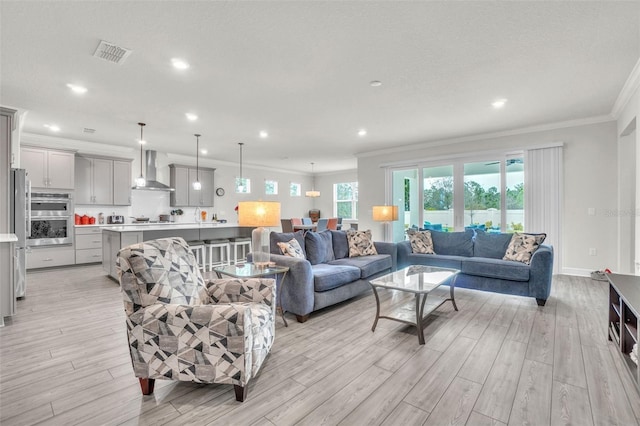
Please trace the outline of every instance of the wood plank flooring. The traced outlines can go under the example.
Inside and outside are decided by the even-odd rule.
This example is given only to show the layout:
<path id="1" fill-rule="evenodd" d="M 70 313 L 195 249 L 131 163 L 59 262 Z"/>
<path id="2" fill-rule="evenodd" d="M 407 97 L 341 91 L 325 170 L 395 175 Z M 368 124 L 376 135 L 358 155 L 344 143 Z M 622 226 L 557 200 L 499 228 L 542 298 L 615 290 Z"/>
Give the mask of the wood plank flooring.
<path id="1" fill-rule="evenodd" d="M 425 346 L 418 345 L 415 328 L 381 319 L 375 332 L 370 331 L 376 306 L 372 293 L 311 315 L 309 322 L 300 325 L 290 314 L 288 329 L 277 319 L 275 344 L 259 375 L 250 383 L 247 401 L 238 404 L 231 386 L 156 381 L 155 394 L 142 397 L 128 354 L 122 299 L 118 284 L 105 276 L 99 265 L 84 266 L 29 272 L 27 298 L 18 302 L 18 314 L 0 330 L 0 425 L 121 425 L 201 425 L 216 424 L 249 425 L 626 425 L 640 424 L 640 396 L 607 335 L 607 283 L 569 276 L 554 276 L 552 295 L 545 307 L 538 307 L 534 299 L 457 288 L 458 313 L 447 303 L 431 316 L 425 328 Z M 382 295 L 383 309 L 406 302 L 406 295 L 389 292 Z"/>

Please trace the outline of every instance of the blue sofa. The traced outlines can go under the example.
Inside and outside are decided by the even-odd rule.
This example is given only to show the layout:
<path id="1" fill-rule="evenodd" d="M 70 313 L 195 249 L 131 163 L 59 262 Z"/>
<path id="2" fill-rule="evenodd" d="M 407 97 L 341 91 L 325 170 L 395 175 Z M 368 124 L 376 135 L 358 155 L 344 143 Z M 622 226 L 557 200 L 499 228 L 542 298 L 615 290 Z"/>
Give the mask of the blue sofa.
<path id="1" fill-rule="evenodd" d="M 542 244 L 534 253 L 529 265 L 521 262 L 502 260 L 513 234 L 503 233 L 489 233 L 479 230 L 468 229 L 463 232 L 443 232 L 431 231 L 435 254 L 412 253 L 410 241 L 398 242 L 398 269 L 411 265 L 422 265 L 452 268 L 460 270 L 455 283 L 455 287 L 460 287 L 536 298 L 537 304 L 543 307 L 550 293 L 553 267 L 553 246 Z"/>
<path id="2" fill-rule="evenodd" d="M 294 313 L 299 322 L 306 322 L 310 313 L 326 307 L 346 300 L 370 290 L 369 280 L 395 270 L 397 265 L 397 247 L 395 243 L 374 242 L 378 254 L 358 257 L 349 257 L 349 248 L 345 231 L 326 230 L 321 232 L 270 233 L 270 241 L 271 261 L 290 268 L 285 278 L 282 289 L 281 302 L 285 311 Z M 295 237 L 305 253 L 306 259 L 282 255 L 277 243 L 290 241 Z"/>

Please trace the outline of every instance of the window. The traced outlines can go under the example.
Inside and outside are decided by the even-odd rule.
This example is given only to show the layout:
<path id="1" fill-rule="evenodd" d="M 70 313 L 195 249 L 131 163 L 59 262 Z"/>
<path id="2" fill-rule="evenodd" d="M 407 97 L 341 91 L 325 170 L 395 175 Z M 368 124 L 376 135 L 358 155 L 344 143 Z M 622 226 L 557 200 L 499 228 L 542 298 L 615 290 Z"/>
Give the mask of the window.
<path id="1" fill-rule="evenodd" d="M 294 197 L 299 196 L 297 197 L 301 196 L 301 184 L 299 183 L 290 182 L 290 196 Z"/>
<path id="2" fill-rule="evenodd" d="M 278 183 L 277 181 L 269 180 L 265 180 L 265 194 L 268 195 L 277 195 L 278 193 Z"/>
<path id="3" fill-rule="evenodd" d="M 249 193 L 251 192 L 250 183 L 250 179 L 248 178 L 236 178 L 235 181 L 236 193 Z"/>
<path id="4" fill-rule="evenodd" d="M 464 228 L 478 228 L 490 233 L 525 231 L 524 198 L 525 191 L 524 160 L 522 153 L 479 161 L 466 162 L 462 160 L 422 166 L 415 168 L 391 170 L 392 198 L 394 204 L 399 206 L 401 213 L 399 219 L 393 226 L 393 241 L 401 241 L 404 237 L 404 231 L 409 227 L 418 227 L 440 231 L 460 231 Z"/>
<path id="5" fill-rule="evenodd" d="M 335 216 L 345 219 L 357 219 L 358 215 L 358 182 L 351 182 L 349 183 L 340 183 L 334 184 L 334 212 Z"/>

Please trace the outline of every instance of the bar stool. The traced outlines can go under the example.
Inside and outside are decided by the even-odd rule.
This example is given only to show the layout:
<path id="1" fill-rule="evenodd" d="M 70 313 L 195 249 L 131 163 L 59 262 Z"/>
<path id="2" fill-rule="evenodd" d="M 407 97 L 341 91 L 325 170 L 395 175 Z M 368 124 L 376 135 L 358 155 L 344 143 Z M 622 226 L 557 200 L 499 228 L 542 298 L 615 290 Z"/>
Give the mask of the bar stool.
<path id="1" fill-rule="evenodd" d="M 191 241 L 186 241 L 190 249 L 194 254 L 199 268 L 204 270 L 205 266 L 205 246 L 203 241 L 199 240 L 195 240 Z"/>
<path id="2" fill-rule="evenodd" d="M 233 252 L 234 264 L 238 264 L 238 261 L 244 262 L 246 259 L 247 253 L 251 252 L 251 237 L 235 237 L 229 239 L 232 252 Z M 239 260 L 237 256 L 239 248 L 242 248 L 242 256 Z"/>
<path id="3" fill-rule="evenodd" d="M 208 266 L 210 272 L 216 266 L 226 266 L 230 264 L 230 243 L 229 239 L 215 239 L 211 240 L 204 240 L 205 249 L 208 253 Z M 218 257 L 218 261 L 214 262 L 214 250 L 219 248 Z"/>

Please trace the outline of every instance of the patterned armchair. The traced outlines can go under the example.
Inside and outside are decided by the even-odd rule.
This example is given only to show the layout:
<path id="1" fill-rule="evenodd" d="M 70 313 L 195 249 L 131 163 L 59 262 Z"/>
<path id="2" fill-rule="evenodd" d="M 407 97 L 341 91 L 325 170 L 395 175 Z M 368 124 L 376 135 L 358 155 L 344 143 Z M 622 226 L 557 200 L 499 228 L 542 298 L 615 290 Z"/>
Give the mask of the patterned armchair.
<path id="1" fill-rule="evenodd" d="M 119 251 L 117 260 L 118 274 L 123 294 L 130 351 L 135 376 L 139 378 L 143 394 L 152 394 L 155 379 L 162 379 L 209 383 L 233 384 L 237 401 L 243 401 L 246 396 L 248 381 L 257 374 L 273 343 L 275 324 L 275 283 L 273 279 L 216 279 L 205 282 L 199 270 L 194 256 L 182 238 L 164 238 L 128 246 Z"/>

